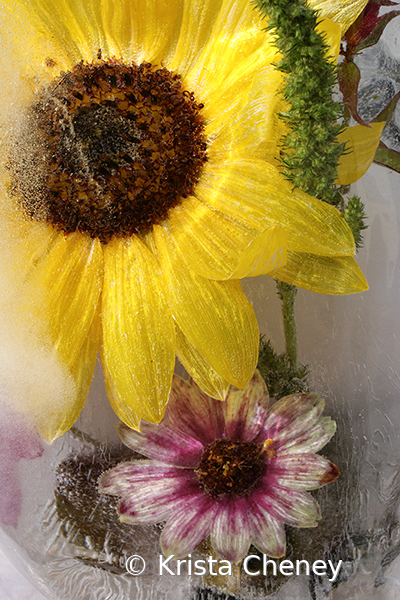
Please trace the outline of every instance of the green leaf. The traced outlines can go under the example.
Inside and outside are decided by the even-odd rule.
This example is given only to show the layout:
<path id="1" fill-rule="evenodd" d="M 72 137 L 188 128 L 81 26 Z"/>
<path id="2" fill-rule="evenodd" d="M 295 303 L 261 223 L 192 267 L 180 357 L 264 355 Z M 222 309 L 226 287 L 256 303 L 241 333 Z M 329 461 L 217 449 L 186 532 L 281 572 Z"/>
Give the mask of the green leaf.
<path id="1" fill-rule="evenodd" d="M 394 150 L 390 149 L 382 142 L 380 142 L 374 158 L 374 163 L 380 164 L 400 173 L 400 153 Z"/>

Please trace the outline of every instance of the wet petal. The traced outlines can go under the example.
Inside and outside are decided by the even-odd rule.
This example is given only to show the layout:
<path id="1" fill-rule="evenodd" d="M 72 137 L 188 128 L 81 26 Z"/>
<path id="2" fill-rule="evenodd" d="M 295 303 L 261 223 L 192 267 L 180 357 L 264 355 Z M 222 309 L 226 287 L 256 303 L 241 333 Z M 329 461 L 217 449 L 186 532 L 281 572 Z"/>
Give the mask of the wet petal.
<path id="1" fill-rule="evenodd" d="M 258 325 L 252 308 L 245 296 L 238 281 L 220 282 L 209 280 L 198 275 L 189 267 L 173 242 L 165 223 L 163 227 L 155 226 L 154 231 L 158 257 L 163 271 L 170 307 L 177 324 L 189 341 L 220 376 L 238 387 L 244 387 L 251 377 L 257 362 L 258 340 Z"/>
<path id="2" fill-rule="evenodd" d="M 195 91 L 196 96 L 205 104 L 204 115 L 208 123 L 208 134 L 216 134 L 247 101 L 248 94 L 253 84 L 254 78 L 259 70 L 276 60 L 276 50 L 273 44 L 271 35 L 264 31 L 260 13 L 252 8 L 245 0 L 224 0 L 221 9 L 209 35 L 209 41 L 205 46 L 196 63 L 192 65 L 185 78 L 187 88 Z"/>
<path id="3" fill-rule="evenodd" d="M 70 429 L 78 418 L 86 400 L 93 377 L 100 336 L 100 321 L 98 316 L 96 316 L 80 351 L 74 362 L 69 369 L 75 383 L 75 396 L 68 404 L 68 411 L 62 409 L 57 411 L 57 403 L 53 404 L 50 410 L 48 410 L 45 417 L 38 425 L 41 435 L 47 442 L 51 443 Z M 52 419 L 49 415 L 53 415 Z"/>
<path id="4" fill-rule="evenodd" d="M 317 23 L 316 31 L 321 35 L 322 35 L 325 42 L 328 47 L 328 56 L 336 66 L 338 59 L 340 49 L 341 35 L 341 25 L 328 18 L 327 18 Z"/>
<path id="5" fill-rule="evenodd" d="M 372 163 L 376 152 L 385 123 L 377 122 L 379 123 L 372 123 L 369 127 L 358 125 L 351 127 L 347 127 L 338 137 L 338 143 L 346 143 L 346 153 L 341 156 L 338 168 L 337 184 L 342 185 L 348 185 L 360 179 L 366 172 Z"/>
<path id="6" fill-rule="evenodd" d="M 175 332 L 172 317 L 165 300 L 162 280 L 158 266 L 153 255 L 136 236 L 129 239 L 114 239 L 105 246 L 105 270 L 102 303 L 103 348 L 102 357 L 106 364 L 118 394 L 137 417 L 159 423 L 164 413 L 170 390 L 175 359 Z M 128 420 L 127 410 L 123 414 L 117 413 L 121 419 L 126 419 L 128 425 L 137 426 L 137 421 Z"/>
<path id="7" fill-rule="evenodd" d="M 278 166 L 279 149 L 276 142 L 287 132 L 285 124 L 277 115 L 285 110 L 285 105 L 279 92 L 283 85 L 282 74 L 271 66 L 264 66 L 255 73 L 251 89 L 247 94 L 245 103 L 240 108 L 233 111 L 231 117 L 221 124 L 212 119 L 206 123 L 205 132 L 208 139 L 208 155 L 210 160 L 225 161 L 227 156 L 232 158 L 251 157 L 262 159 Z M 218 132 L 214 134 L 217 126 Z"/>
<path id="8" fill-rule="evenodd" d="M 223 498 L 218 503 L 218 511 L 214 518 L 210 540 L 213 547 L 218 555 L 231 562 L 238 562 L 244 558 L 249 550 L 252 534 L 252 525 L 249 510 L 249 504 L 246 498 L 239 497 L 237 498 Z"/>
<path id="9" fill-rule="evenodd" d="M 228 279 L 238 279 L 248 276 L 255 276 L 271 272 L 277 267 L 283 265 L 286 259 L 286 234 L 281 228 L 274 226 L 262 232 L 242 225 L 218 211 L 214 210 L 192 196 L 186 200 L 172 212 L 170 220 L 171 226 L 171 233 L 179 250 L 193 269 L 204 277 L 221 280 Z"/>
<path id="10" fill-rule="evenodd" d="M 277 520 L 290 525 L 298 527 L 316 527 L 321 517 L 319 505 L 309 493 L 279 488 L 274 485 L 269 486 L 268 479 L 268 475 L 266 475 L 263 486 L 252 495 L 252 500 L 258 505 L 259 509 L 269 514 Z"/>
<path id="11" fill-rule="evenodd" d="M 317 489 L 336 480 L 340 473 L 337 467 L 332 463 L 323 457 L 316 454 L 309 454 L 297 453 L 282 456 L 280 452 L 275 460 L 271 461 L 271 467 L 268 471 L 268 476 L 273 478 L 276 483 L 279 487 L 300 491 Z"/>
<path id="12" fill-rule="evenodd" d="M 285 555 L 286 551 L 286 539 L 285 530 L 282 522 L 272 516 L 266 508 L 254 502 L 250 496 L 249 501 L 249 507 L 253 529 L 252 538 L 252 542 L 257 549 L 262 553 L 264 553 L 273 558 L 279 558 Z"/>
<path id="13" fill-rule="evenodd" d="M 101 492 L 113 495 L 123 495 L 141 488 L 143 483 L 165 479 L 169 485 L 179 479 L 187 480 L 187 470 L 167 465 L 162 462 L 143 460 L 139 459 L 120 463 L 115 467 L 104 473 L 99 480 L 99 487 Z"/>
<path id="14" fill-rule="evenodd" d="M 100 4 L 102 21 L 101 22 L 107 44 L 107 50 L 111 56 L 115 54 L 136 62 L 150 62 L 154 64 L 159 64 L 168 57 L 178 40 L 182 15 L 183 0 L 173 0 L 169 2 L 162 0 L 153 0 L 145 2 L 141 0 L 120 0 L 116 2 L 112 0 L 103 0 Z"/>
<path id="15" fill-rule="evenodd" d="M 285 397 L 273 404 L 265 422 L 263 434 L 258 441 L 272 439 L 275 443 L 270 447 L 281 454 L 291 454 L 307 452 L 318 452 L 332 437 L 336 429 L 336 423 L 328 417 L 321 417 L 325 402 L 316 394 L 300 394 Z"/>
<path id="16" fill-rule="evenodd" d="M 229 383 L 217 373 L 188 340 L 176 324 L 176 353 L 179 360 L 189 374 L 196 382 L 201 389 L 208 395 L 219 400 L 224 400 L 229 388 Z"/>
<path id="17" fill-rule="evenodd" d="M 217 506 L 214 500 L 209 495 L 201 495 L 187 503 L 185 506 L 173 514 L 165 526 L 161 535 L 160 541 L 163 552 L 165 556 L 174 555 L 175 558 L 182 558 L 193 550 L 207 537 L 210 532 Z"/>
<path id="18" fill-rule="evenodd" d="M 196 467 L 201 459 L 203 453 L 204 447 L 202 443 L 184 431 L 179 431 L 164 423 L 157 427 L 156 425 L 142 421 L 140 432 L 130 428 L 121 422 L 117 427 L 118 433 L 123 443 L 133 450 L 142 454 L 148 458 L 164 462 L 171 465 L 186 466 Z"/>
<path id="19" fill-rule="evenodd" d="M 100 297 L 102 282 L 102 264 L 103 260 L 101 244 L 98 240 L 93 240 L 79 233 L 65 234 L 60 232 L 51 249 L 32 273 L 28 284 L 32 291 L 32 297 L 39 295 L 43 289 L 43 300 L 45 313 L 43 317 L 52 342 L 63 362 L 70 366 L 75 363 L 87 337 L 97 311 Z M 26 298 L 27 303 L 32 299 Z"/>
<path id="20" fill-rule="evenodd" d="M 10 83 L 10 94 L 15 93 L 18 85 L 22 84 L 23 93 L 18 102 L 27 103 L 32 101 L 32 93 L 37 92 L 38 82 L 49 82 L 62 71 L 70 69 L 74 62 L 68 55 L 67 49 L 63 45 L 62 40 L 53 37 L 30 2 L 16 2 L 12 0 L 6 0 L 2 4 L 2 13 L 0 21 L 0 36 L 4 45 L 10 44 L 12 49 L 7 54 L 7 60 L 13 68 L 14 75 Z M 20 81 L 16 78 L 18 73 L 22 76 Z M 8 85 L 7 79 L 3 84 Z"/>
<path id="21" fill-rule="evenodd" d="M 40 18 L 41 28 L 46 27 L 49 32 L 48 38 L 53 38 L 64 47 L 72 63 L 77 63 L 81 60 L 92 60 L 98 48 L 105 48 L 105 36 L 99 16 L 100 9 L 99 5 L 92 1 L 85 2 L 81 0 L 61 0 L 57 2 L 50 0 L 22 0 L 21 4 L 32 12 L 35 18 L 33 22 L 37 23 Z M 40 32 L 39 22 L 37 26 Z"/>
<path id="22" fill-rule="evenodd" d="M 174 70 L 185 76 L 198 59 L 200 54 L 209 41 L 212 35 L 213 27 L 220 11 L 223 0 L 187 0 L 182 2 L 182 15 L 179 33 L 179 38 L 175 49 L 173 55 L 165 60 L 165 64 L 170 70 Z M 196 18 L 192 17 L 196 14 Z"/>
<path id="23" fill-rule="evenodd" d="M 33 389 L 26 399 L 27 411 L 39 412 L 35 419 L 37 427 L 44 438 L 50 442 L 67 431 L 77 419 L 85 401 L 93 374 L 98 342 L 98 325 L 95 321 L 100 297 L 102 276 L 102 251 L 100 243 L 78 233 L 66 235 L 61 232 L 46 238 L 49 245 L 41 245 L 41 252 L 29 251 L 31 242 L 35 241 L 35 226 L 21 255 L 28 259 L 18 276 L 22 278 L 23 292 L 14 307 L 16 314 L 20 314 L 23 322 L 28 315 L 35 314 L 34 328 L 43 348 L 50 348 L 56 350 L 56 356 L 60 364 L 73 379 L 75 389 L 67 391 L 67 385 L 64 390 L 65 398 L 55 398 L 44 414 L 39 391 Z"/>
<path id="24" fill-rule="evenodd" d="M 236 159 L 206 164 L 201 179 L 196 188 L 196 196 L 207 204 L 218 210 L 251 227 L 262 230 L 275 225 L 284 229 L 287 235 L 288 248 L 293 251 L 304 252 L 329 256 L 354 254 L 354 238 L 348 225 L 337 209 L 324 202 L 312 197 L 297 189 L 293 189 L 275 167 L 261 160 Z"/>
<path id="25" fill-rule="evenodd" d="M 366 5 L 369 0 L 308 0 L 308 4 L 315 10 L 317 10 L 322 17 L 327 17 L 331 19 L 342 26 L 343 34 L 347 31 L 351 24 L 353 24 Z"/>
<path id="26" fill-rule="evenodd" d="M 358 293 L 368 289 L 368 284 L 363 274 L 354 258 L 349 256 L 335 257 L 320 256 L 313 254 L 307 254 L 288 251 L 286 264 L 282 267 L 276 268 L 272 276 L 282 281 L 319 293 L 340 295 Z"/>
<path id="27" fill-rule="evenodd" d="M 255 371 L 254 375 L 245 388 L 241 391 L 230 390 L 223 407 L 225 418 L 225 436 L 229 439 L 235 439 L 243 441 L 250 441 L 254 439 L 264 424 L 268 410 L 268 392 L 264 381 L 259 372 Z"/>
<path id="28" fill-rule="evenodd" d="M 223 411 L 224 404 L 214 400 L 206 395 L 195 383 L 186 381 L 175 375 L 173 381 L 169 403 L 163 424 L 185 434 L 192 438 L 199 441 L 204 446 L 222 436 L 224 426 Z"/>
<path id="29" fill-rule="evenodd" d="M 171 514 L 191 500 L 202 493 L 193 475 L 193 471 L 185 469 L 176 469 L 152 462 L 144 461 L 134 461 L 121 464 L 103 475 L 99 482 L 100 492 L 123 496 L 118 508 L 119 513 L 122 521 L 132 524 L 141 523 L 157 523 L 169 518 Z"/>

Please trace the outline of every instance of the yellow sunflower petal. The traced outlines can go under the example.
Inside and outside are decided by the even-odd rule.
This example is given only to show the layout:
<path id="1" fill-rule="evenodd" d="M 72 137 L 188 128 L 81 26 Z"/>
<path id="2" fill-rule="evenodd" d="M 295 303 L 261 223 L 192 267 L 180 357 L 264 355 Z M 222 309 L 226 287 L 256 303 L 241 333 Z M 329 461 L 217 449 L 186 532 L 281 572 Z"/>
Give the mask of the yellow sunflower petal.
<path id="1" fill-rule="evenodd" d="M 243 156 L 259 158 L 278 165 L 279 149 L 277 145 L 277 140 L 281 139 L 286 132 L 286 127 L 282 119 L 278 118 L 279 113 L 284 111 L 285 105 L 278 91 L 282 88 L 283 82 L 282 74 L 270 65 L 259 70 L 255 76 L 250 90 L 247 94 L 245 105 L 239 110 L 234 110 L 230 118 L 219 128 L 218 135 L 214 135 L 216 123 L 211 119 L 206 125 L 205 132 L 209 140 L 208 149 L 209 160 L 225 160 L 227 156 L 234 158 Z"/>
<path id="2" fill-rule="evenodd" d="M 225 0 L 210 32 L 208 41 L 203 50 L 184 78 L 184 86 L 195 92 L 196 97 L 204 104 L 203 114 L 207 122 L 207 135 L 215 135 L 221 127 L 225 124 L 246 104 L 248 94 L 259 71 L 278 59 L 270 34 L 262 30 L 262 21 L 259 12 L 255 11 L 246 0 Z M 179 63 L 185 64 L 185 56 L 179 56 L 173 65 L 180 73 L 182 68 Z M 182 70 L 186 73 L 184 65 Z"/>
<path id="3" fill-rule="evenodd" d="M 124 423 L 128 424 L 129 427 L 136 430 L 140 430 L 140 416 L 135 407 L 130 406 L 120 395 L 113 380 L 102 351 L 100 352 L 103 369 L 104 381 L 108 399 L 114 411 Z"/>
<path id="4" fill-rule="evenodd" d="M 79 234 L 64 235 L 50 227 L 32 223 L 16 222 L 13 236 L 4 230 L 5 240 L 11 243 L 11 255 L 2 249 L 2 257 L 8 264 L 3 264 L 0 275 L 5 293 L 1 303 L 1 322 L 10 311 L 13 335 L 26 354 L 33 355 L 24 359 L 25 368 L 21 376 L 15 376 L 11 386 L 10 396 L 17 410 L 21 410 L 33 420 L 44 438 L 49 442 L 65 432 L 75 421 L 84 403 L 93 373 L 97 343 L 95 323 L 101 288 L 102 262 L 102 252 L 100 243 Z M 11 354 L 15 341 L 10 340 L 7 346 Z M 33 379 L 33 372 L 43 383 L 36 383 Z M 20 390 L 27 386 L 21 402 Z"/>
<path id="5" fill-rule="evenodd" d="M 63 404 L 59 408 L 56 402 L 49 406 L 43 418 L 36 420 L 36 425 L 41 435 L 47 442 L 51 443 L 70 429 L 78 418 L 86 400 L 93 377 L 99 340 L 100 330 L 100 321 L 98 315 L 94 320 L 92 326 L 76 359 L 69 369 L 74 379 L 76 387 L 74 396 L 71 400 L 68 406 L 68 410 L 63 409 Z"/>
<path id="6" fill-rule="evenodd" d="M 187 339 L 176 324 L 176 353 L 179 360 L 201 389 L 208 395 L 219 400 L 224 400 L 229 389 L 230 384 L 218 374 Z"/>
<path id="7" fill-rule="evenodd" d="M 173 55 L 165 60 L 165 65 L 171 70 L 176 70 L 184 77 L 198 59 L 200 54 L 209 42 L 212 35 L 213 27 L 217 19 L 224 0 L 186 0 L 182 2 L 182 18 L 179 33 L 179 38 Z M 169 8 L 169 4 L 164 5 Z"/>
<path id="8" fill-rule="evenodd" d="M 273 273 L 273 277 L 283 281 L 318 293 L 340 295 L 358 293 L 368 289 L 368 285 L 361 271 L 353 257 L 338 257 L 334 258 L 298 253 L 289 251 L 286 265 L 278 269 Z"/>
<path id="9" fill-rule="evenodd" d="M 276 225 L 281 227 L 286 231 L 288 248 L 294 251 L 328 255 L 354 255 L 354 239 L 350 229 L 337 209 L 296 189 L 292 188 L 275 167 L 261 160 L 236 159 L 206 165 L 200 181 L 196 188 L 196 195 L 204 202 L 216 209 L 251 227 L 262 229 Z"/>
<path id="10" fill-rule="evenodd" d="M 101 6 L 102 22 L 111 54 L 113 49 L 119 55 L 138 62 L 151 62 L 158 65 L 163 61 L 167 62 L 168 56 L 177 43 L 182 16 L 183 0 L 177 0 L 167 2 L 163 0 L 154 0 L 143 2 L 143 0 L 104 0 L 100 3 L 96 0 L 92 0 Z"/>
<path id="11" fill-rule="evenodd" d="M 92 0 L 20 0 L 20 4 L 25 8 L 29 16 L 29 22 L 34 24 L 39 31 L 47 28 L 55 42 L 63 47 L 72 64 L 76 63 L 83 59 L 92 60 L 96 55 L 98 49 L 105 47 L 106 42 L 99 18 L 99 3 Z"/>
<path id="12" fill-rule="evenodd" d="M 239 281 L 222 282 L 209 280 L 198 275 L 188 266 L 179 250 L 173 243 L 173 239 L 164 227 L 156 226 L 153 233 L 168 293 L 168 300 L 176 322 L 188 340 L 221 377 L 240 388 L 244 387 L 251 377 L 257 361 L 258 343 L 258 326 L 253 310 L 242 290 Z"/>
<path id="13" fill-rule="evenodd" d="M 326 18 L 321 21 L 317 24 L 316 31 L 323 36 L 324 40 L 328 47 L 328 56 L 332 61 L 335 65 L 337 63 L 339 55 L 341 38 L 341 25 L 335 22 L 330 19 Z"/>
<path id="14" fill-rule="evenodd" d="M 353 183 L 362 177 L 366 172 L 372 163 L 376 152 L 385 123 L 381 122 L 377 122 L 368 127 L 360 125 L 349 127 L 338 136 L 338 141 L 342 143 L 346 142 L 346 154 L 342 155 L 339 161 L 337 183 L 340 185 L 347 185 Z"/>
<path id="15" fill-rule="evenodd" d="M 63 70 L 68 70 L 71 66 L 67 48 L 63 45 L 62 40 L 56 40 L 51 34 L 49 30 L 40 18 L 31 4 L 12 0 L 6 0 L 2 4 L 2 14 L 0 20 L 0 37 L 7 50 L 7 58 L 1 58 L 5 61 L 13 67 L 10 73 L 10 92 L 13 93 L 15 87 L 21 91 L 19 83 L 28 84 L 26 91 L 22 86 L 23 93 L 19 95 L 18 103 L 32 101 L 32 94 L 36 89 L 38 80 L 49 82 Z M 12 51 L 7 47 L 7 43 L 12 45 Z M 16 76 L 16 72 L 21 76 L 22 82 Z M 7 78 L 3 83 L 3 87 L 8 84 Z M 11 97 L 6 91 L 6 98 Z"/>
<path id="16" fill-rule="evenodd" d="M 368 0 L 308 0 L 308 4 L 315 10 L 319 11 L 320 15 L 325 18 L 328 17 L 342 26 L 343 34 L 345 33 L 350 26 L 357 18 L 367 4 Z"/>
<path id="17" fill-rule="evenodd" d="M 261 233 L 238 223 L 219 212 L 212 209 L 192 196 L 186 200 L 172 212 L 170 220 L 171 226 L 171 232 L 175 242 L 185 259 L 196 272 L 207 278 L 220 280 L 229 279 L 238 279 L 248 276 L 254 276 L 268 272 L 278 265 L 284 264 L 286 249 L 286 233 L 280 228 L 275 226 Z"/>
<path id="18" fill-rule="evenodd" d="M 51 342 L 62 362 L 70 368 L 75 364 L 90 330 L 98 308 L 102 282 L 102 247 L 97 239 L 93 240 L 79 233 L 65 234 L 60 231 L 48 253 L 31 273 L 27 284 L 25 300 L 26 312 L 32 314 L 32 306 L 36 305 L 38 318 L 43 321 L 43 334 L 50 337 Z"/>
<path id="19" fill-rule="evenodd" d="M 160 422 L 164 413 L 170 390 L 175 358 L 175 334 L 173 320 L 164 297 L 163 282 L 158 265 L 153 255 L 136 236 L 129 239 L 115 238 L 105 246 L 105 269 L 102 301 L 103 357 L 118 394 L 136 416 L 154 422 Z M 127 420 L 128 408 L 123 412 L 116 410 L 119 417 Z M 136 422 L 129 420 L 128 425 L 137 426 Z"/>

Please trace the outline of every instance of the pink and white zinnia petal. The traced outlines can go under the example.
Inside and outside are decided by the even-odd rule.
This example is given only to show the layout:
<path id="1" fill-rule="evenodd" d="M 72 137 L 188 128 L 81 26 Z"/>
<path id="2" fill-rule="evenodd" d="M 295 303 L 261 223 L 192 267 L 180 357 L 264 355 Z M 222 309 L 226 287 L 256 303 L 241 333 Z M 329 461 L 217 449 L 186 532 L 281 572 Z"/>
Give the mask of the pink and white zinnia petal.
<path id="1" fill-rule="evenodd" d="M 230 389 L 224 404 L 225 424 L 224 436 L 229 439 L 244 441 L 252 441 L 259 433 L 264 424 L 268 410 L 269 397 L 266 385 L 259 372 L 255 371 L 254 375 L 248 384 L 243 390 L 235 391 Z"/>
<path id="2" fill-rule="evenodd" d="M 174 555 L 175 558 L 182 558 L 195 549 L 198 545 L 204 541 L 211 531 L 214 516 L 217 510 L 217 504 L 209 495 L 203 494 L 191 499 L 185 506 L 175 511 L 168 521 L 163 530 L 160 540 L 162 550 L 165 556 L 169 556 Z"/>
<path id="3" fill-rule="evenodd" d="M 328 417 L 321 417 L 325 402 L 316 394 L 300 394 L 284 397 L 273 404 L 267 417 L 262 435 L 263 440 L 274 439 L 272 449 L 281 453 L 307 453 L 319 451 L 331 438 L 334 434 L 336 429 L 336 423 Z"/>
<path id="4" fill-rule="evenodd" d="M 285 555 L 286 551 L 286 538 L 284 526 L 282 522 L 272 516 L 268 510 L 263 506 L 254 502 L 250 497 L 249 502 L 251 514 L 251 519 L 253 528 L 252 543 L 259 551 L 273 558 L 279 558 Z"/>
<path id="5" fill-rule="evenodd" d="M 272 486 L 268 489 L 263 487 L 255 491 L 252 496 L 252 500 L 263 510 L 279 521 L 297 527 L 316 527 L 321 517 L 320 509 L 318 504 L 310 494 L 306 492 L 301 492 Z"/>
<path id="6" fill-rule="evenodd" d="M 118 434 L 122 442 L 131 449 L 138 452 L 151 459 L 163 462 L 167 464 L 185 467 L 196 467 L 201 459 L 204 448 L 203 444 L 194 438 L 185 433 L 174 428 L 163 422 L 159 426 L 142 420 L 140 432 L 131 429 L 123 423 L 119 423 L 117 427 Z"/>
<path id="7" fill-rule="evenodd" d="M 186 380 L 174 375 L 170 397 L 163 423 L 188 436 L 192 437 L 205 445 L 210 443 L 222 435 L 224 424 L 222 403 L 211 398 L 200 389 L 195 382 Z"/>
<path id="8" fill-rule="evenodd" d="M 211 543 L 216 552 L 225 559 L 231 562 L 238 562 L 244 558 L 248 552 L 252 537 L 252 525 L 249 512 L 249 504 L 247 498 L 241 497 L 233 498 L 227 497 L 219 500 L 218 505 L 218 511 L 216 514 L 212 528 L 211 537 Z"/>
<path id="9" fill-rule="evenodd" d="M 295 454 L 281 455 L 271 462 L 271 466 L 268 470 L 268 476 L 269 484 L 290 490 L 303 491 L 317 489 L 336 480 L 340 473 L 339 469 L 332 463 L 320 455 L 312 454 L 299 454 Z"/>
<path id="10" fill-rule="evenodd" d="M 121 520 L 132 524 L 143 523 L 157 523 L 170 517 L 173 512 L 203 493 L 193 475 L 193 471 L 189 469 L 176 469 L 145 461 L 135 461 L 130 463 L 124 463 L 104 474 L 100 481 L 100 488 L 103 493 L 115 494 L 123 496 L 118 508 Z"/>

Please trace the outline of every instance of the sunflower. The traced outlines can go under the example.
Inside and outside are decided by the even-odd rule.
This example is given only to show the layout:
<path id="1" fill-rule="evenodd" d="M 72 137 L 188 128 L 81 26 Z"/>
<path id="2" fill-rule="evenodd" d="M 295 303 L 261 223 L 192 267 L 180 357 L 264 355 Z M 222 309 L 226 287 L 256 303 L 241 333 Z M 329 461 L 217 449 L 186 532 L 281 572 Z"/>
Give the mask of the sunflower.
<path id="1" fill-rule="evenodd" d="M 138 0 L 104 1 L 62 0 L 3 0 L 2 33 L 8 53 L 4 63 L 3 160 L 1 179 L 2 300 L 0 306 L 8 347 L 18 348 L 11 375 L 4 373 L 3 381 L 13 405 L 31 414 L 44 439 L 51 440 L 67 431 L 79 415 L 88 392 L 99 349 L 109 398 L 117 415 L 129 426 L 137 429 L 141 420 L 160 422 L 168 400 L 176 354 L 202 389 L 215 398 L 224 398 L 230 383 L 242 389 L 251 377 L 257 360 L 258 330 L 255 315 L 239 284 L 242 277 L 279 273 L 286 261 L 288 273 L 279 275 L 298 284 L 294 271 L 301 272 L 304 287 L 330 293 L 352 293 L 366 289 L 366 282 L 354 260 L 354 238 L 338 210 L 289 186 L 279 172 L 276 159 L 283 127 L 277 116 L 283 105 L 278 92 L 283 80 L 273 65 L 277 59 L 272 37 L 263 30 L 260 17 L 247 0 Z M 329 21 L 321 25 L 334 52 L 339 46 L 340 27 Z M 46 377 L 58 385 L 34 385 L 37 359 Z"/>

